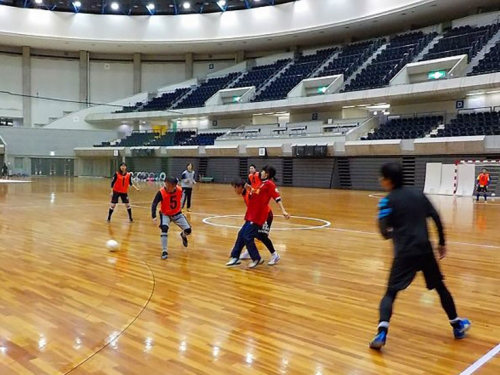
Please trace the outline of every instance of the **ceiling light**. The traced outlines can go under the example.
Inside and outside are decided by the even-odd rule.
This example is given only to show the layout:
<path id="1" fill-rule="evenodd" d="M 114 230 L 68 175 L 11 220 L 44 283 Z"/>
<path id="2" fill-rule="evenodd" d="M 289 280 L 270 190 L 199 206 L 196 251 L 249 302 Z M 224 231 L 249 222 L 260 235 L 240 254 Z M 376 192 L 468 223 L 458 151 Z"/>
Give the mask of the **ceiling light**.
<path id="1" fill-rule="evenodd" d="M 150 9 L 150 11 L 155 9 L 155 4 L 151 3 L 149 3 L 146 7 L 149 11 Z"/>
<path id="2" fill-rule="evenodd" d="M 35 0 L 35 3 L 38 4 L 42 4 L 43 2 L 43 0 Z"/>
<path id="3" fill-rule="evenodd" d="M 216 3 L 220 6 L 218 7 L 224 7 L 226 4 L 226 0 L 220 0 Z"/>
<path id="4" fill-rule="evenodd" d="M 186 1 L 186 2 L 183 3 L 183 8 L 186 9 L 186 10 L 191 8 L 191 4 L 190 3 Z"/>
<path id="5" fill-rule="evenodd" d="M 119 4 L 115 2 L 111 3 L 111 9 L 116 11 L 117 10 L 119 9 Z"/>
<path id="6" fill-rule="evenodd" d="M 80 8 L 82 4 L 81 3 L 80 1 L 77 1 L 73 2 L 73 4 L 76 8 Z"/>

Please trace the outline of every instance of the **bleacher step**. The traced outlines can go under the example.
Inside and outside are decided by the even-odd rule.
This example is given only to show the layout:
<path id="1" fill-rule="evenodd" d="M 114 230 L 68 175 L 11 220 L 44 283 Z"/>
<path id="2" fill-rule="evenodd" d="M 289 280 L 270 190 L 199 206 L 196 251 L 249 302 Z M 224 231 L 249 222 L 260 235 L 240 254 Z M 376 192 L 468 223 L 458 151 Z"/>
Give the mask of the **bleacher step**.
<path id="1" fill-rule="evenodd" d="M 486 44 L 477 54 L 471 61 L 468 65 L 466 70 L 466 74 L 470 74 L 473 70 L 480 62 L 490 51 L 495 45 L 496 43 L 500 41 L 500 30 L 498 30 L 498 32 L 492 36 Z"/>
<path id="2" fill-rule="evenodd" d="M 372 61 L 386 49 L 390 42 L 388 40 L 384 43 L 377 49 L 359 66 L 357 70 L 352 73 L 348 78 L 344 77 L 345 79 L 344 83 L 341 87 L 340 89 L 343 90 L 346 86 L 352 82 L 359 73 L 369 65 L 370 65 Z"/>

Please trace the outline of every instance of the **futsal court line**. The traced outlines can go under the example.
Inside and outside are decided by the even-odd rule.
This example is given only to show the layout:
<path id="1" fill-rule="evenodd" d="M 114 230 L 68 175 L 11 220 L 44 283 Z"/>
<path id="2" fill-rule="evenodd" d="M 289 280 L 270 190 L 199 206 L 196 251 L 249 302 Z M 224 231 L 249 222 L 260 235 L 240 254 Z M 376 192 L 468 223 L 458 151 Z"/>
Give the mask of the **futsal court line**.
<path id="1" fill-rule="evenodd" d="M 331 231 L 341 232 L 361 234 L 378 236 L 381 234 L 378 232 L 357 230 L 345 228 L 339 228 L 332 226 L 320 228 L 317 229 L 333 230 Z M 478 247 L 496 249 L 500 249 L 500 246 L 496 245 L 488 245 L 472 243 L 463 242 L 447 241 L 448 244 L 451 244 L 467 246 L 474 246 Z M 190 215 L 196 215 L 208 217 L 217 216 L 222 216 L 218 215 L 209 213 L 203 213 L 189 212 Z M 131 205 L 134 207 L 146 209 L 150 209 L 150 206 L 145 206 Z M 235 227 L 227 225 L 223 227 L 236 228 Z M 291 225 L 300 225 L 296 224 L 288 223 Z M 218 227 L 222 227 L 219 224 Z M 243 215 L 240 216 L 243 217 Z"/>
<path id="2" fill-rule="evenodd" d="M 494 357 L 500 352 L 500 344 L 497 345 L 497 346 L 492 349 L 487 353 L 480 358 L 465 370 L 458 375 L 470 375 L 477 371 L 480 368 L 486 363 Z"/>

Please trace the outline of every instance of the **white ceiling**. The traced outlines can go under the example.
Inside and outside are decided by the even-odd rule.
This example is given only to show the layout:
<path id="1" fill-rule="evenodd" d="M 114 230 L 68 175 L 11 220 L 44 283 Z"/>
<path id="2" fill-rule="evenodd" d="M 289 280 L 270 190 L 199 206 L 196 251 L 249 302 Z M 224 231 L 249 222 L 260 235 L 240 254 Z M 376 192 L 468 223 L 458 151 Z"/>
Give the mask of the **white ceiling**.
<path id="1" fill-rule="evenodd" d="M 299 2 L 258 9 L 234 11 L 223 14 L 163 16 L 132 16 L 67 14 L 33 9 L 24 9 L 0 6 L 0 45 L 27 46 L 42 49 L 72 51 L 85 50 L 98 53 L 132 53 L 136 52 L 148 54 L 218 53 L 233 52 L 238 50 L 253 51 L 274 50 L 293 45 L 312 46 L 337 43 L 353 37 L 359 39 L 383 35 L 408 30 L 413 26 L 423 27 L 469 14 L 480 6 L 498 6 L 498 0 L 366 0 L 303 0 Z M 115 34 L 107 32 L 114 27 Z M 228 21 L 236 24 L 228 26 Z M 262 12 L 256 17 L 256 11 Z M 191 24 L 200 21 L 196 26 Z M 197 19 L 188 17 L 202 17 Z"/>

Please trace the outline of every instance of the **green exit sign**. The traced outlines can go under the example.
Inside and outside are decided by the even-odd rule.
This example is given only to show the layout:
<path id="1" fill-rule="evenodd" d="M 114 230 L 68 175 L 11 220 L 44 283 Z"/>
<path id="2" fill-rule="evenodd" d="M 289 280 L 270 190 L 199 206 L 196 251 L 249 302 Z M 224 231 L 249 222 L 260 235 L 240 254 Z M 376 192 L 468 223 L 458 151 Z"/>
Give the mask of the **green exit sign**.
<path id="1" fill-rule="evenodd" d="M 241 98 L 240 96 L 233 96 L 233 98 L 232 98 L 234 103 L 236 103 L 240 102 Z"/>
<path id="2" fill-rule="evenodd" d="M 320 94 L 325 94 L 327 90 L 327 87 L 325 86 L 321 86 L 323 87 L 318 87 L 317 92 Z"/>
<path id="3" fill-rule="evenodd" d="M 436 80 L 446 78 L 446 71 L 444 70 L 439 70 L 435 71 L 432 71 L 428 73 L 428 80 Z"/>

